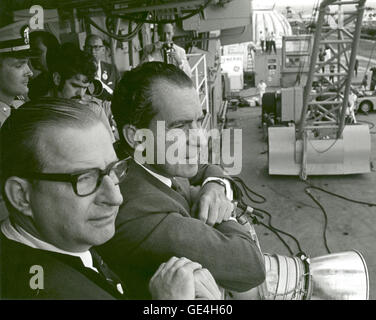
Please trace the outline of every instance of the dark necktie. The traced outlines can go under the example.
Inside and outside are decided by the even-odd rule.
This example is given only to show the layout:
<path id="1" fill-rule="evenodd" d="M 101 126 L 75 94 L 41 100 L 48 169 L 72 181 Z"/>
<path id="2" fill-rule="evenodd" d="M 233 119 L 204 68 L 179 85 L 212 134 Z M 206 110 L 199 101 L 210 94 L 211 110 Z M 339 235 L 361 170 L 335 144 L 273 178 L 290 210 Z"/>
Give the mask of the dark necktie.
<path id="1" fill-rule="evenodd" d="M 183 189 L 180 184 L 174 176 L 171 180 L 172 185 L 171 188 L 175 191 L 181 194 L 182 192 L 183 194 Z"/>
<path id="2" fill-rule="evenodd" d="M 118 292 L 125 297 L 125 293 L 124 288 L 121 281 L 117 275 L 112 271 L 109 268 L 105 263 L 100 255 L 93 249 L 90 250 L 93 258 L 93 266 L 97 269 L 99 273 L 107 282 L 112 287 Z"/>
<path id="3" fill-rule="evenodd" d="M 182 196 L 188 203 L 189 205 L 190 201 L 190 198 L 188 194 L 187 194 L 179 181 L 174 177 L 172 178 L 171 179 L 171 184 L 172 182 L 171 188 Z"/>

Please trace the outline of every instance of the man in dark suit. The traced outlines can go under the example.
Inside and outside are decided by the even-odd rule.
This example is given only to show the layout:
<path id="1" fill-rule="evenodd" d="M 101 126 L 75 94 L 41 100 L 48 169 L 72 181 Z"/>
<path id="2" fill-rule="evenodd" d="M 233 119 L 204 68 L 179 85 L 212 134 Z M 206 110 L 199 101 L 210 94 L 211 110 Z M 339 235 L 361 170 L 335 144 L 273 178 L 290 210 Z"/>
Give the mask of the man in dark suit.
<path id="1" fill-rule="evenodd" d="M 160 263 L 172 256 L 183 256 L 198 262 L 210 271 L 218 283 L 224 288 L 236 291 L 246 291 L 262 283 L 265 277 L 263 257 L 247 227 L 240 225 L 232 216 L 234 207 L 231 201 L 234 197 L 230 179 L 226 177 L 221 167 L 212 165 L 199 165 L 198 151 L 205 142 L 201 125 L 203 114 L 198 95 L 189 77 L 178 67 L 160 62 L 147 62 L 125 74 L 114 93 L 112 104 L 112 111 L 119 130 L 122 145 L 119 153 L 126 149 L 134 155 L 135 160 L 131 165 L 128 176 L 120 186 L 124 199 L 117 218 L 115 237 L 106 244 L 98 249 L 111 266 L 130 287 L 134 298 L 150 298 L 147 288 L 148 281 Z M 175 147 L 185 149 L 173 159 L 174 154 L 171 150 Z M 142 149 L 145 147 L 147 162 L 142 163 Z M 180 133 L 176 140 L 168 137 L 175 131 Z"/>
<path id="2" fill-rule="evenodd" d="M 110 100 L 111 95 L 112 96 L 115 86 L 119 79 L 119 75 L 117 70 L 115 66 L 104 61 L 105 47 L 102 38 L 97 35 L 93 34 L 88 36 L 85 40 L 85 51 L 91 54 L 94 58 L 96 62 L 97 66 L 96 79 L 102 83 L 103 87 L 107 94 L 99 98 L 103 99 L 105 98 Z"/>
<path id="3" fill-rule="evenodd" d="M 10 299 L 121 299 L 127 296 L 127 288 L 107 266 L 99 255 L 92 247 L 104 243 L 113 236 L 115 229 L 115 219 L 123 199 L 118 185 L 126 175 L 129 163 L 128 159 L 118 160 L 113 148 L 110 134 L 97 111 L 72 100 L 44 98 L 33 102 L 28 102 L 11 114 L 4 124 L 0 133 L 1 145 L 1 187 L 10 216 L 1 225 L 0 240 L 1 298 Z M 218 298 L 219 292 L 211 275 L 198 264 L 187 259 L 174 257 L 167 262 L 162 264 L 150 283 L 150 288 L 153 298 L 192 299 L 196 297 Z"/>

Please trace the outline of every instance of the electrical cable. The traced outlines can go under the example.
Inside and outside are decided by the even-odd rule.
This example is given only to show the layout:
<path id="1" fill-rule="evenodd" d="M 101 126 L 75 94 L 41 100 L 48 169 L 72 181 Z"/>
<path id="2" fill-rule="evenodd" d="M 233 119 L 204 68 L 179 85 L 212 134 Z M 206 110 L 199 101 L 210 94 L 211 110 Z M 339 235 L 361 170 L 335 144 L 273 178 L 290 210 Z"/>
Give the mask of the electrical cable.
<path id="1" fill-rule="evenodd" d="M 144 18 L 136 17 L 138 16 L 124 14 L 124 15 L 113 14 L 109 13 L 108 9 L 102 6 L 102 8 L 107 15 L 112 17 L 125 19 L 130 21 L 139 22 L 139 23 L 133 31 L 127 35 L 120 36 L 112 33 L 106 30 L 101 27 L 90 18 L 89 17 L 85 17 L 88 23 L 95 27 L 97 29 L 113 39 L 123 42 L 129 41 L 136 36 L 141 29 L 144 23 L 154 24 L 155 23 L 173 23 L 187 19 L 202 12 L 213 0 L 207 0 L 205 4 L 201 5 L 198 9 L 191 13 L 185 16 L 174 19 L 164 19 L 156 20 L 147 19 L 149 12 L 145 13 Z"/>
<path id="2" fill-rule="evenodd" d="M 128 14 L 121 14 L 123 15 L 111 13 L 111 16 L 137 22 L 153 24 L 159 24 L 174 23 L 185 20 L 194 16 L 201 13 L 212 1 L 213 0 L 207 0 L 206 2 L 197 9 L 189 14 L 188 14 L 184 16 L 173 19 L 159 19 L 161 20 L 155 19 L 149 19 L 136 17 L 132 15 Z"/>
<path id="3" fill-rule="evenodd" d="M 266 198 L 258 193 L 250 189 L 244 182 L 241 178 L 237 177 L 233 177 L 232 179 L 236 182 L 237 182 L 242 186 L 247 197 L 250 201 L 259 204 L 261 204 L 266 202 Z M 248 192 L 253 193 L 251 194 L 255 195 L 261 199 L 263 200 L 259 201 L 261 200 L 256 200 L 251 197 Z"/>
<path id="4" fill-rule="evenodd" d="M 311 146 L 317 153 L 321 153 L 321 154 L 325 153 L 331 149 L 336 144 L 339 139 L 337 137 L 332 144 L 330 146 L 323 150 L 319 150 L 314 147 L 311 140 L 308 139 L 309 142 Z"/>
<path id="5" fill-rule="evenodd" d="M 326 249 L 329 254 L 331 253 L 331 251 L 328 244 L 327 235 L 328 217 L 326 211 L 319 201 L 312 195 L 310 191 L 309 192 L 310 187 L 306 187 L 304 190 L 307 195 L 315 202 L 322 211 L 324 216 L 324 226 L 323 233 L 324 245 Z"/>
<path id="6" fill-rule="evenodd" d="M 89 17 L 85 17 L 83 18 L 87 20 L 86 21 L 97 29 L 105 34 L 111 38 L 122 42 L 126 42 L 129 41 L 135 37 L 141 29 L 143 25 L 143 23 L 139 23 L 134 30 L 130 33 L 129 34 L 120 36 L 107 31 L 101 27 L 90 18 Z"/>
<path id="7" fill-rule="evenodd" d="M 315 189 L 323 192 L 338 198 L 351 202 L 364 205 L 371 206 L 371 207 L 376 206 L 376 203 L 367 202 L 365 201 L 355 200 L 338 194 L 324 189 L 320 187 L 315 186 L 310 183 L 306 181 L 303 181 L 308 184 L 308 188 L 313 189 Z"/>
<path id="8" fill-rule="evenodd" d="M 275 234 L 282 243 L 287 249 L 292 256 L 294 252 L 280 234 L 282 234 L 292 239 L 296 244 L 299 251 L 300 251 L 297 256 L 302 254 L 306 256 L 305 252 L 301 247 L 299 240 L 291 234 L 273 226 L 272 223 L 272 215 L 268 211 L 258 208 L 248 206 L 244 200 L 243 192 L 241 192 L 240 200 L 237 205 L 243 211 L 238 218 L 245 214 L 250 221 L 254 224 L 261 225 Z M 352 199 L 344 196 L 324 189 L 314 185 L 311 182 L 302 180 L 307 186 L 304 191 L 315 203 L 320 209 L 323 214 L 324 219 L 323 238 L 325 248 L 330 255 L 331 250 L 329 246 L 327 237 L 328 215 L 325 209 L 318 199 L 311 193 L 310 189 L 314 189 L 353 203 L 370 206 L 376 206 L 376 203 L 374 203 Z M 267 198 L 251 190 L 240 177 L 233 177 L 233 180 L 241 185 L 245 193 L 245 195 L 250 201 L 255 202 L 250 196 L 247 190 L 264 200 L 258 203 L 265 203 Z M 260 221 L 257 217 L 262 219 L 264 218 L 263 214 L 268 216 L 268 223 L 266 224 Z"/>
<path id="9" fill-rule="evenodd" d="M 298 248 L 300 254 L 305 254 L 297 238 L 292 235 L 291 234 L 273 226 L 272 223 L 272 215 L 267 211 L 263 209 L 257 208 L 253 208 L 247 205 L 245 201 L 242 193 L 241 192 L 240 200 L 237 205 L 243 212 L 236 217 L 239 218 L 244 214 L 246 214 L 247 218 L 250 218 L 252 223 L 261 225 L 275 234 L 287 249 L 291 255 L 294 255 L 293 251 L 286 241 L 282 238 L 281 234 L 285 235 L 294 240 Z M 255 203 L 262 203 L 266 202 L 266 198 L 250 189 L 244 182 L 241 178 L 237 177 L 231 178 L 236 182 L 237 182 L 241 185 L 244 191 L 246 196 L 250 201 L 255 202 L 255 200 L 251 198 L 247 191 L 247 190 L 252 193 L 264 200 Z M 263 219 L 265 214 L 268 216 L 268 220 L 267 224 L 260 221 L 257 217 Z"/>
<path id="10" fill-rule="evenodd" d="M 327 237 L 326 235 L 328 223 L 328 216 L 326 211 L 322 204 L 320 203 L 318 199 L 314 197 L 310 190 L 311 189 L 319 190 L 320 191 L 347 201 L 359 204 L 371 206 L 376 206 L 376 203 L 374 203 L 363 201 L 355 200 L 338 194 L 313 185 L 308 181 L 302 181 L 308 185 L 304 190 L 307 195 L 313 200 L 320 209 L 322 212 L 324 216 L 324 229 L 323 233 L 324 243 L 326 249 L 328 253 L 332 253 L 328 245 Z"/>
<path id="11" fill-rule="evenodd" d="M 289 245 L 286 242 L 281 236 L 278 232 L 279 230 L 273 227 L 274 226 L 267 225 L 263 223 L 253 215 L 256 215 L 262 219 L 264 218 L 262 214 L 251 207 L 241 202 L 236 202 L 236 207 L 241 209 L 242 210 L 241 214 L 237 213 L 236 217 L 237 219 L 242 225 L 248 222 L 255 225 L 261 225 L 265 227 L 267 229 L 274 233 L 287 249 L 292 256 L 293 252 Z"/>
<path id="12" fill-rule="evenodd" d="M 300 252 L 304 252 L 301 247 L 300 243 L 297 239 L 297 238 L 292 235 L 291 234 L 273 226 L 271 222 L 272 220 L 272 216 L 268 211 L 258 208 L 254 208 L 255 212 L 258 213 L 263 213 L 267 215 L 268 217 L 268 225 L 266 226 L 265 224 L 261 223 L 259 223 L 265 226 L 265 227 L 274 232 L 278 232 L 283 234 L 287 236 L 293 240 L 296 244 Z M 292 251 L 291 248 L 289 251 L 293 252 Z"/>
<path id="13" fill-rule="evenodd" d="M 276 229 L 273 228 L 259 221 L 256 223 L 259 224 L 263 226 L 275 234 L 287 249 L 289 251 L 290 255 L 294 255 L 294 253 L 290 247 L 286 242 L 281 236 Z"/>

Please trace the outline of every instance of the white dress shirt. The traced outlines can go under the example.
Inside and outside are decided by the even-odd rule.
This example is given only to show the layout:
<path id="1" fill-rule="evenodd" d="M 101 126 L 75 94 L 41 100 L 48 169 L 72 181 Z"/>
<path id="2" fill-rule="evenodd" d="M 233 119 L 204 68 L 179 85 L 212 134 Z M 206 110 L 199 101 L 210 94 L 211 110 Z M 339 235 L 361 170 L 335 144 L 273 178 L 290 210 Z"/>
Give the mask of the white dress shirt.
<path id="1" fill-rule="evenodd" d="M 227 197 L 231 202 L 233 199 L 233 190 L 232 190 L 230 182 L 226 179 L 215 177 L 209 177 L 204 180 L 204 181 L 202 185 L 203 186 L 207 183 L 214 180 L 219 180 L 223 182 L 226 186 L 226 190 L 225 191 Z M 155 177 L 160 181 L 166 185 L 171 188 L 172 187 L 172 183 L 171 179 L 154 172 L 141 164 L 137 161 L 135 159 L 135 162 L 145 169 L 148 172 Z"/>
<path id="2" fill-rule="evenodd" d="M 85 267 L 90 268 L 97 272 L 99 271 L 93 266 L 93 260 L 90 251 L 78 252 L 69 252 L 58 248 L 53 245 L 46 242 L 35 237 L 26 231 L 18 225 L 13 225 L 8 218 L 1 225 L 1 230 L 4 235 L 9 239 L 23 244 L 33 248 L 53 252 L 79 257 Z"/>

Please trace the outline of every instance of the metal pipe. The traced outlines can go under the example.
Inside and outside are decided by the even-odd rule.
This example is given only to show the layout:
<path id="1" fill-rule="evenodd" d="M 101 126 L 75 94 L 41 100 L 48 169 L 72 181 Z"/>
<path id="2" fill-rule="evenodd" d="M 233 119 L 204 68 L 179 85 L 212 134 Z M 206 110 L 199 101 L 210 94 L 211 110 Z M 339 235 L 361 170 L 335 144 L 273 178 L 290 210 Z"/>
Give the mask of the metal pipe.
<path id="1" fill-rule="evenodd" d="M 358 6 L 358 17 L 355 29 L 354 36 L 354 40 L 353 47 L 351 52 L 349 70 L 350 74 L 348 76 L 348 80 L 346 83 L 344 94 L 344 101 L 340 116 L 339 129 L 338 128 L 337 138 L 341 138 L 345 125 L 346 110 L 348 102 L 348 97 L 350 92 L 351 80 L 353 76 L 354 66 L 355 68 L 355 62 L 357 54 L 357 51 L 359 43 L 362 24 L 365 6 L 364 5 L 367 0 L 360 0 Z"/>
<path id="2" fill-rule="evenodd" d="M 308 110 L 308 104 L 309 98 L 312 88 L 312 84 L 314 76 L 316 64 L 317 61 L 321 37 L 322 27 L 324 20 L 326 12 L 326 7 L 330 4 L 336 0 L 324 0 L 320 5 L 317 26 L 315 33 L 314 41 L 311 58 L 310 66 L 305 89 L 304 90 L 302 111 L 301 118 L 298 130 L 298 136 L 302 137 L 304 129 L 306 122 L 306 114 Z"/>

